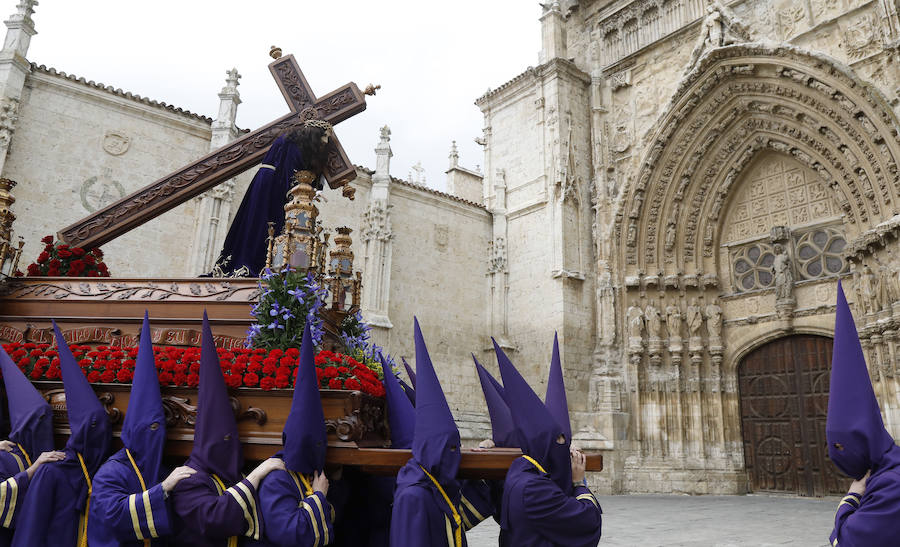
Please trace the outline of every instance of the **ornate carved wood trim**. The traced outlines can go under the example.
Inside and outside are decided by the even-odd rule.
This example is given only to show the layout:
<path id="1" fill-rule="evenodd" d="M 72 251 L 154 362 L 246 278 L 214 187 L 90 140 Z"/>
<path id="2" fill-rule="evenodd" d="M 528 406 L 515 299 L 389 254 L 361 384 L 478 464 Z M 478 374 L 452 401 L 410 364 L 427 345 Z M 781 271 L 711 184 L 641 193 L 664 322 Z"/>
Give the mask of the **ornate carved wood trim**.
<path id="1" fill-rule="evenodd" d="M 290 113 L 169 174 L 144 188 L 61 230 L 57 237 L 73 246 L 88 247 L 99 246 L 162 214 L 188 200 L 256 165 L 276 138 L 283 133 L 301 126 L 305 120 L 314 117 L 336 124 L 366 109 L 365 97 L 353 81 L 317 100 L 312 92 L 293 56 L 289 55 L 272 62 L 269 67 L 291 109 Z M 335 137 L 329 143 L 325 176 L 332 188 L 337 188 L 356 177 L 355 169 Z"/>

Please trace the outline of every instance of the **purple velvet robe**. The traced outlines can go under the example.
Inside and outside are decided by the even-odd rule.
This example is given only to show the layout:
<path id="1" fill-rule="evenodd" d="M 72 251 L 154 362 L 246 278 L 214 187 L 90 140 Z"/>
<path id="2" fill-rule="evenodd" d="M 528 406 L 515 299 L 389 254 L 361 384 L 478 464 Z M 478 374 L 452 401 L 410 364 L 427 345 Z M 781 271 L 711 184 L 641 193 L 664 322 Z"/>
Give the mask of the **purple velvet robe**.
<path id="1" fill-rule="evenodd" d="M 239 537 L 238 545 L 246 545 L 244 540 L 248 538 L 257 540 L 263 538 L 262 521 L 259 515 L 257 491 L 247 479 L 243 479 L 236 484 L 221 491 L 211 475 L 199 470 L 195 474 L 180 481 L 171 493 L 173 508 L 176 515 L 176 534 L 169 545 L 189 547 L 228 547 L 230 537 Z"/>
<path id="2" fill-rule="evenodd" d="M 17 519 L 18 509 L 23 503 L 30 481 L 26 472 L 27 462 L 22 454 L 15 448 L 12 453 L 0 452 L 0 493 L 0 547 L 8 547 L 12 543 L 13 532 Z"/>
<path id="3" fill-rule="evenodd" d="M 259 169 L 250 184 L 230 227 L 217 263 L 228 274 L 245 267 L 249 269 L 249 276 L 254 277 L 264 268 L 267 248 L 268 222 L 273 222 L 276 237 L 280 233 L 284 225 L 284 207 L 288 199 L 287 193 L 293 185 L 293 173 L 303 168 L 299 147 L 282 135 L 275 140 L 265 156 Z"/>
<path id="4" fill-rule="evenodd" d="M 511 547 L 549 547 L 554 546 L 577 547 L 597 546 L 601 536 L 602 512 L 598 502 L 586 486 L 576 486 L 572 495 L 565 494 L 549 475 L 540 471 L 530 462 L 522 457 L 513 462 L 506 476 L 502 505 L 503 510 L 500 545 Z"/>
<path id="5" fill-rule="evenodd" d="M 864 495 L 849 494 L 843 498 L 836 513 L 834 528 L 830 536 L 830 544 L 845 547 L 876 547 L 897 545 L 900 537 L 900 447 L 892 446 L 873 467 L 870 476 L 867 480 Z"/>
<path id="6" fill-rule="evenodd" d="M 87 501 L 87 488 L 81 467 L 74 452 L 66 449 L 66 459 L 60 462 L 47 463 L 38 468 L 31 480 L 28 489 L 28 495 L 18 509 L 19 513 L 12 545 L 16 547 L 76 547 L 80 517 Z"/>
<path id="7" fill-rule="evenodd" d="M 89 519 L 88 538 L 90 547 L 139 547 L 145 545 L 143 539 L 150 539 L 153 546 L 167 545 L 167 536 L 171 535 L 173 523 L 168 500 L 157 477 L 143 489 L 124 449 L 116 453 L 102 466 L 94 477 Z"/>
<path id="8" fill-rule="evenodd" d="M 260 511 L 265 520 L 264 536 L 258 540 L 248 541 L 247 545 L 263 547 L 310 547 L 334 544 L 334 530 L 333 526 L 334 510 L 324 495 L 319 492 L 308 493 L 301 491 L 303 487 L 302 480 L 292 472 L 284 470 L 277 470 L 270 473 L 261 483 L 259 493 L 259 503 Z"/>
<path id="9" fill-rule="evenodd" d="M 423 471 L 415 459 L 411 459 L 398 473 L 397 484 L 392 513 L 390 543 L 391 547 L 419 547 L 423 546 L 436 547 L 454 547 L 453 532 L 456 528 L 452 514 L 443 497 Z M 461 500 L 459 485 L 454 481 L 441 481 L 442 486 L 453 504 L 458 508 Z M 462 534 L 462 547 L 467 545 L 464 532 Z"/>

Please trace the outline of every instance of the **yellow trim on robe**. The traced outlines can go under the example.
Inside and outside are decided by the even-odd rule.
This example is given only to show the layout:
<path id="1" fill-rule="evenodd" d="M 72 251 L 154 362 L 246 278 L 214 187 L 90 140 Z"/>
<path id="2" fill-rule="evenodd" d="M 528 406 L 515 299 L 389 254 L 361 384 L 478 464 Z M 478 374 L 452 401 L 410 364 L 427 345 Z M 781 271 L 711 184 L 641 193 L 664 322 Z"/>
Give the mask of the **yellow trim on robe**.
<path id="1" fill-rule="evenodd" d="M 440 484 L 425 468 L 420 465 L 420 467 L 437 488 L 441 494 L 450 509 L 455 521 L 456 525 L 454 533 L 454 542 L 450 544 L 456 547 L 462 547 L 461 531 L 462 525 L 462 520 L 456 508 L 443 488 Z"/>
<path id="2" fill-rule="evenodd" d="M 448 545 L 454 545 L 454 535 L 453 531 L 452 526 L 449 519 L 445 513 L 445 524 L 447 536 Z"/>
<path id="3" fill-rule="evenodd" d="M 13 476 L 4 481 L 0 482 L 0 515 L 5 505 L 6 500 L 8 493 L 10 500 L 9 506 L 2 527 L 9 528 L 16 508 L 18 483 Z"/>
<path id="4" fill-rule="evenodd" d="M 595 506 L 599 506 L 597 501 L 593 495 L 589 493 L 587 493 L 576 496 L 577 501 L 578 500 L 588 500 L 592 502 Z"/>
<path id="5" fill-rule="evenodd" d="M 210 476 L 213 480 L 217 490 L 219 497 L 225 493 L 225 487 L 223 482 L 218 476 L 211 472 Z M 230 536 L 227 541 L 227 547 L 238 547 L 238 536 Z"/>
<path id="6" fill-rule="evenodd" d="M 260 167 L 260 169 L 270 169 L 274 171 L 276 170 L 275 166 L 268 164 L 261 164 Z"/>
<path id="7" fill-rule="evenodd" d="M 81 516 L 79 524 L 78 539 L 78 547 L 87 547 L 87 531 L 90 500 L 92 493 L 92 482 L 83 459 L 83 456 L 78 452 L 76 452 L 85 478 L 87 483 L 88 489 L 87 498 L 84 512 Z"/>
<path id="8" fill-rule="evenodd" d="M 832 544 L 832 547 L 837 547 L 838 543 L 838 541 L 839 540 L 835 539 Z"/>
<path id="9" fill-rule="evenodd" d="M 21 444 L 17 443 L 17 446 L 24 456 L 29 468 L 32 464 L 32 461 L 28 453 Z M 23 470 L 24 472 L 24 469 L 20 469 Z"/>
<path id="10" fill-rule="evenodd" d="M 156 532 L 152 514 L 152 509 L 150 505 L 149 494 L 143 477 L 129 449 L 126 448 L 126 453 L 138 479 L 143 493 L 142 498 L 149 530 L 151 537 L 156 538 L 159 536 Z M 135 506 L 132 509 L 132 517 L 138 539 L 142 539 L 144 543 L 145 547 L 150 547 L 151 543 L 151 539 L 145 538 L 140 530 L 140 525 Z"/>
<path id="11" fill-rule="evenodd" d="M 128 496 L 129 504 L 129 509 L 133 525 L 133 529 L 138 540 L 144 540 L 145 545 L 147 544 L 145 539 L 141 530 L 139 518 L 137 513 L 136 504 L 136 498 L 137 494 L 132 494 Z"/>
<path id="12" fill-rule="evenodd" d="M 310 505 L 303 500 L 300 505 L 309 515 L 312 525 L 314 533 L 315 539 L 313 547 L 318 547 L 320 539 L 320 535 L 313 510 Z"/>
<path id="13" fill-rule="evenodd" d="M 236 486 L 244 492 L 249 501 L 252 514 L 253 524 L 253 535 L 251 536 L 248 529 L 248 537 L 258 540 L 260 536 L 258 512 L 255 499 L 247 485 L 240 481 Z"/>
<path id="14" fill-rule="evenodd" d="M 464 506 L 477 518 L 479 523 L 485 519 L 485 517 L 481 515 L 471 503 L 465 496 L 461 496 L 461 501 Z"/>
<path id="15" fill-rule="evenodd" d="M 242 509 L 248 524 L 248 530 L 245 535 L 252 537 L 255 528 L 255 524 L 246 503 L 238 492 L 231 487 L 225 491 L 235 499 Z"/>
<path id="16" fill-rule="evenodd" d="M 327 545 L 329 542 L 329 535 L 328 531 L 326 518 L 322 504 L 320 498 L 313 493 L 311 496 L 314 500 L 318 507 L 321 521 L 323 528 L 324 543 L 322 544 Z"/>

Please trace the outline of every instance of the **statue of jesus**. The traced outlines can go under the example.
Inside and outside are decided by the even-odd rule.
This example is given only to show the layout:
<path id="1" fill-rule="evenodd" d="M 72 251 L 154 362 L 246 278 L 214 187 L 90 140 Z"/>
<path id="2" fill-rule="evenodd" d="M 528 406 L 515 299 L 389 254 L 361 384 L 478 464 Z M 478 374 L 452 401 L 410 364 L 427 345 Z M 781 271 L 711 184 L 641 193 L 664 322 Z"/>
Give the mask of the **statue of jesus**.
<path id="1" fill-rule="evenodd" d="M 221 252 L 211 275 L 217 277 L 243 277 L 258 276 L 265 266 L 269 222 L 273 223 L 275 235 L 282 231 L 285 219 L 284 207 L 288 200 L 288 192 L 293 185 L 293 176 L 296 171 L 309 170 L 316 176 L 314 187 L 318 190 L 322 188 L 321 176 L 325 166 L 327 157 L 325 149 L 332 132 L 330 123 L 321 120 L 308 120 L 300 128 L 280 136 L 274 141 L 249 186 L 227 235 Z"/>

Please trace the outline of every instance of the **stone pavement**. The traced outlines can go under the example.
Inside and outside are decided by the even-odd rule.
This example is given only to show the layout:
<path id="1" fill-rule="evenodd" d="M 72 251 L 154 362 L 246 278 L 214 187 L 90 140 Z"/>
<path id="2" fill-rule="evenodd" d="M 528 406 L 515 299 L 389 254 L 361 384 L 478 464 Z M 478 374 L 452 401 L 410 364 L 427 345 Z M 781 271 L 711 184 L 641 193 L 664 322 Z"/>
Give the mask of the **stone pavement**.
<path id="1" fill-rule="evenodd" d="M 651 547 L 659 546 L 754 547 L 783 545 L 819 547 L 827 546 L 839 498 L 804 498 L 768 495 L 728 496 L 696 496 L 635 495 L 631 496 L 597 496 L 604 510 L 603 535 L 600 545 Z M 466 535 L 469 547 L 496 546 L 499 527 L 489 518 Z"/>

